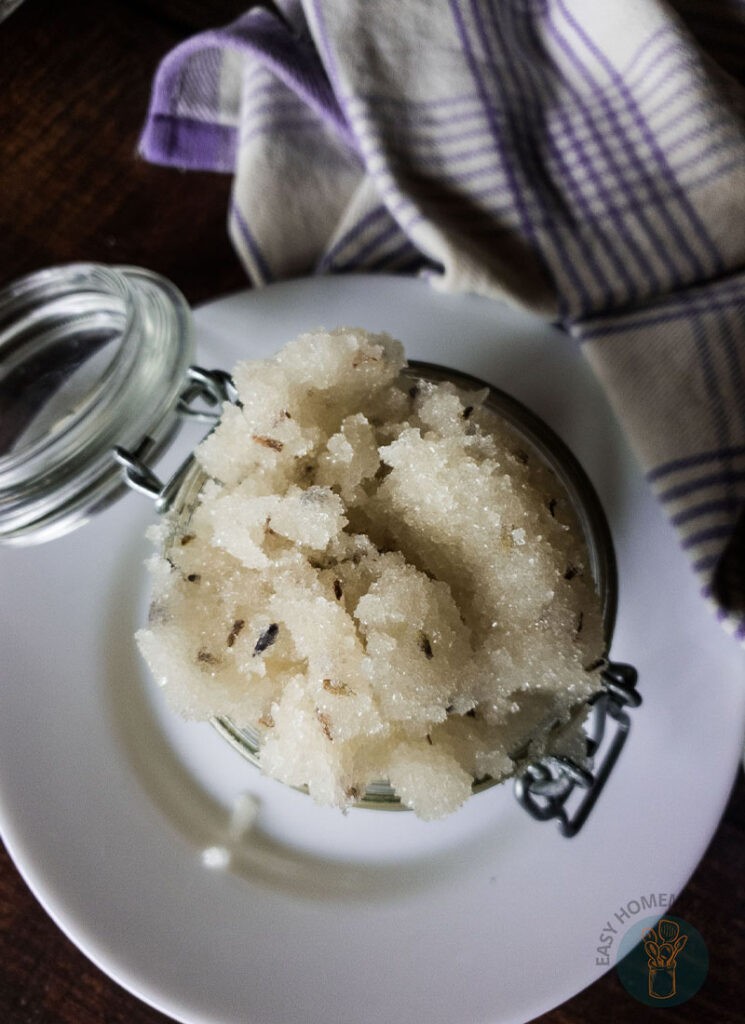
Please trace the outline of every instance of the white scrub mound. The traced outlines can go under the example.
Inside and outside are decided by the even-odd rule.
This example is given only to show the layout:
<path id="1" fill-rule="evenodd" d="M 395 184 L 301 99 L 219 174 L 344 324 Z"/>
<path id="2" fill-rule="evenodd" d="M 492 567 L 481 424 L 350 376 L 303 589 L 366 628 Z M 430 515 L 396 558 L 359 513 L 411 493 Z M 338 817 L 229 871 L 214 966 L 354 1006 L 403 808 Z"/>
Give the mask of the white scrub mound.
<path id="1" fill-rule="evenodd" d="M 583 744 L 577 709 L 599 687 L 598 668 L 604 649 L 600 611 L 583 540 L 566 495 L 555 478 L 509 428 L 482 406 L 488 392 L 467 392 L 404 375 L 405 357 L 399 342 L 353 328 L 304 334 L 270 359 L 240 363 L 233 372 L 241 404 L 226 407 L 219 425 L 196 451 L 208 478 L 188 523 L 172 517 L 151 532 L 162 552 L 150 560 L 153 594 L 149 624 L 136 634 L 140 648 L 173 707 L 189 718 L 224 716 L 260 732 L 262 771 L 292 786 L 307 785 L 314 801 L 344 808 L 356 802 L 371 781 L 388 779 L 403 802 L 423 818 L 439 818 L 455 810 L 470 795 L 474 779 L 508 777 L 519 763 L 550 751 L 582 758 Z"/>

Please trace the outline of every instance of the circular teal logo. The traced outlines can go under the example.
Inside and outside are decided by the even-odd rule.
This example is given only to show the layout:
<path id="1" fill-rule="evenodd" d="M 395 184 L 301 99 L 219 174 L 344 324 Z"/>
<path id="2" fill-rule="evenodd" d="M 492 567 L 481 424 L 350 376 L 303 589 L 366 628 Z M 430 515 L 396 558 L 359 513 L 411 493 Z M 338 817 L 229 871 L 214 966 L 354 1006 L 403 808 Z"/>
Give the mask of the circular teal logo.
<path id="1" fill-rule="evenodd" d="M 652 917 L 636 922 L 624 935 L 619 945 L 616 969 L 620 980 L 627 992 L 642 1003 L 649 1006 L 666 1007 L 675 1006 L 687 1001 L 699 991 L 708 973 L 709 959 L 707 947 L 700 933 L 691 925 L 678 917 L 669 916 L 658 920 Z"/>

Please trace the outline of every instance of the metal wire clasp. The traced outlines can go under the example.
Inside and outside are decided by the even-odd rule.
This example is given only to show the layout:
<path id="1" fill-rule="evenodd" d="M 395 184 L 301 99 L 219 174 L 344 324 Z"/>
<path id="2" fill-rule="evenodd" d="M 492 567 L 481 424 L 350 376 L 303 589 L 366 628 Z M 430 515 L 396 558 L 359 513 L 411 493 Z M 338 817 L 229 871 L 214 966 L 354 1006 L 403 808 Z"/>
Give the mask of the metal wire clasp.
<path id="1" fill-rule="evenodd" d="M 636 690 L 637 672 L 631 665 L 609 662 L 601 673 L 603 689 L 590 699 L 591 713 L 587 752 L 590 763 L 600 749 L 609 717 L 616 723 L 616 731 L 600 763 L 592 771 L 565 757 L 550 755 L 530 764 L 514 784 L 516 799 L 532 817 L 538 820 L 558 819 L 560 833 L 571 838 L 581 829 L 601 792 L 628 736 L 630 725 L 627 709 L 639 706 L 641 698 Z M 178 400 L 177 409 L 180 414 L 191 419 L 216 425 L 220 418 L 223 403 L 239 404 L 237 391 L 230 375 L 222 370 L 208 370 L 192 365 L 187 372 L 187 383 Z M 193 461 L 193 456 L 189 457 L 166 483 L 162 482 L 145 461 L 157 448 L 151 437 L 146 437 L 133 452 L 118 445 L 112 453 L 122 468 L 123 479 L 127 485 L 153 499 L 158 514 L 168 509 Z M 577 786 L 585 792 L 571 817 L 567 809 L 567 801 Z M 197 400 L 207 405 L 207 410 L 193 405 Z"/>
<path id="2" fill-rule="evenodd" d="M 209 370 L 196 366 L 190 366 L 187 371 L 187 383 L 178 400 L 177 409 L 180 415 L 191 419 L 216 425 L 221 415 L 221 408 L 224 402 L 238 403 L 238 395 L 231 376 L 225 371 L 218 369 Z M 155 445 L 151 438 L 146 436 L 134 452 L 117 445 L 113 451 L 114 458 L 121 465 L 124 482 L 133 489 L 153 499 L 159 514 L 168 507 L 192 460 L 191 455 L 167 482 L 163 483 L 144 460 L 154 452 Z M 198 401 L 205 403 L 208 408 L 201 408 L 192 404 Z"/>
<path id="3" fill-rule="evenodd" d="M 515 781 L 514 787 L 516 799 L 534 819 L 539 820 L 558 819 L 559 831 L 570 839 L 581 829 L 595 804 L 626 741 L 631 723 L 627 710 L 641 705 L 641 697 L 635 689 L 639 673 L 630 665 L 610 662 L 601 674 L 603 689 L 590 700 L 591 714 L 587 747 L 588 758 L 594 758 L 602 744 L 609 717 L 616 723 L 615 733 L 600 763 L 591 771 L 566 758 L 547 756 L 528 766 L 522 776 Z M 585 792 L 572 815 L 568 813 L 566 803 L 577 786 Z"/>

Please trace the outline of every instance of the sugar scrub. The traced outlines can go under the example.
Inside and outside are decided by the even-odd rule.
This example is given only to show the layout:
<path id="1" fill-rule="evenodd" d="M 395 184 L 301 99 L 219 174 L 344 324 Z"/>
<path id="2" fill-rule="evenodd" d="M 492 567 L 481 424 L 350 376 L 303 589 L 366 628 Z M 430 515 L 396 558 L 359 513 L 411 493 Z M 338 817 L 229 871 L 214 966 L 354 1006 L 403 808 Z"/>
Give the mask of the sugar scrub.
<path id="1" fill-rule="evenodd" d="M 484 405 L 489 390 L 472 392 L 418 378 L 407 371 L 402 345 L 387 336 L 342 328 L 304 334 L 270 359 L 240 363 L 233 372 L 240 403 L 226 406 L 221 421 L 195 452 L 207 478 L 190 518 L 171 516 L 150 532 L 161 553 L 149 560 L 153 592 L 148 626 L 137 633 L 138 645 L 174 709 L 193 719 L 221 716 L 258 731 L 262 771 L 291 786 L 306 786 L 315 802 L 344 808 L 356 802 L 373 780 L 388 780 L 403 803 L 427 820 L 453 812 L 471 793 L 474 780 L 507 778 L 525 763 L 550 751 L 583 760 L 584 748 L 580 708 L 599 687 L 604 645 L 599 599 L 589 570 L 587 550 L 567 496 L 535 452 Z"/>

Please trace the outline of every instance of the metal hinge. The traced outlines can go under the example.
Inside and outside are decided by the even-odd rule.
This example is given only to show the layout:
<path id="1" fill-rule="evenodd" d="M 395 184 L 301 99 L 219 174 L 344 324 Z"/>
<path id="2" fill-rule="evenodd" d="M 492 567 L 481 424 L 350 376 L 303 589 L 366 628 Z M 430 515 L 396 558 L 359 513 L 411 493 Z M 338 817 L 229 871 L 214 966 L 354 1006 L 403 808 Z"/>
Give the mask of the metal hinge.
<path id="1" fill-rule="evenodd" d="M 223 402 L 238 403 L 237 391 L 230 375 L 221 369 L 208 370 L 192 365 L 187 371 L 187 383 L 178 400 L 177 409 L 180 415 L 201 422 L 216 425 L 220 418 Z M 154 500 L 157 513 L 167 510 L 192 460 L 191 456 L 185 461 L 167 482 L 163 483 L 145 461 L 154 448 L 154 442 L 146 436 L 134 452 L 117 445 L 113 451 L 114 458 L 122 467 L 122 476 L 128 486 Z M 192 404 L 200 400 L 207 405 L 207 409 Z"/>
<path id="2" fill-rule="evenodd" d="M 570 759 L 556 756 L 547 756 L 530 765 L 515 782 L 514 789 L 517 800 L 534 819 L 542 821 L 557 819 L 560 832 L 570 839 L 582 828 L 597 800 L 617 760 L 629 734 L 631 722 L 627 710 L 641 705 L 641 698 L 636 689 L 638 673 L 631 665 L 609 662 L 601 675 L 603 689 L 590 700 L 591 710 L 587 743 L 588 758 L 594 758 L 603 742 L 609 717 L 615 724 L 615 732 L 600 763 L 591 770 L 578 765 Z M 566 803 L 577 787 L 584 791 L 579 803 L 570 815 Z"/>

